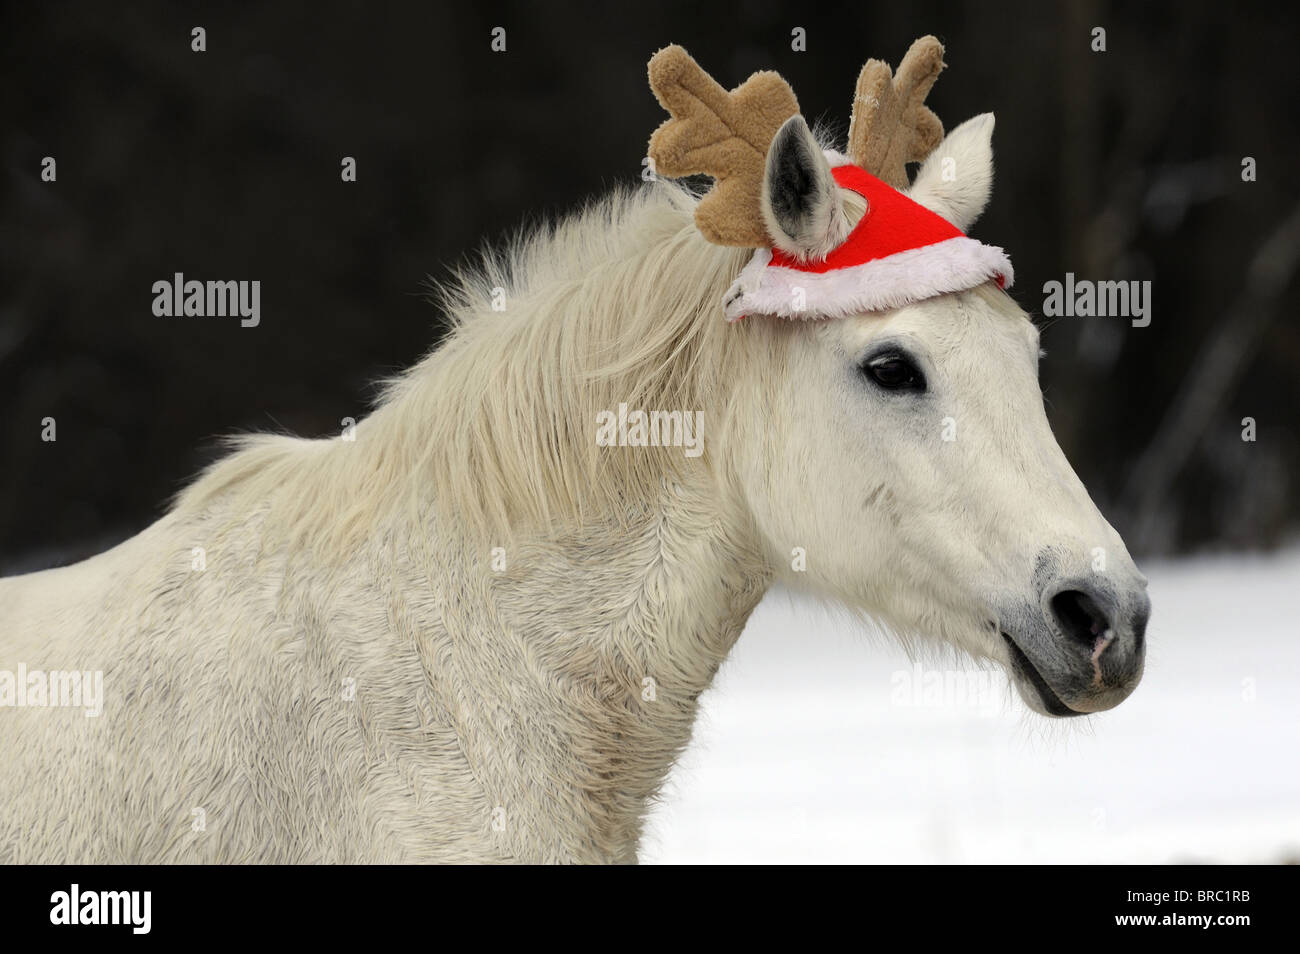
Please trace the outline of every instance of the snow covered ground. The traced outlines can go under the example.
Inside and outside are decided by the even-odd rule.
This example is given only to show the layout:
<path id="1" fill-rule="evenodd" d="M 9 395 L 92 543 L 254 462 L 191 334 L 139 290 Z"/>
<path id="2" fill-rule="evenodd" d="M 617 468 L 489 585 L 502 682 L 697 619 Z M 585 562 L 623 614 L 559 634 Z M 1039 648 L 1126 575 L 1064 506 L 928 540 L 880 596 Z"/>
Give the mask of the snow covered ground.
<path id="1" fill-rule="evenodd" d="M 1132 697 L 1111 713 L 1052 723 L 1026 710 L 999 674 L 961 673 L 964 663 L 928 661 L 918 669 L 901 650 L 810 601 L 776 591 L 761 604 L 704 702 L 702 720 L 646 831 L 642 862 L 1266 862 L 1300 858 L 1300 549 L 1269 557 L 1204 558 L 1144 566 L 1153 603 L 1145 678 Z"/>

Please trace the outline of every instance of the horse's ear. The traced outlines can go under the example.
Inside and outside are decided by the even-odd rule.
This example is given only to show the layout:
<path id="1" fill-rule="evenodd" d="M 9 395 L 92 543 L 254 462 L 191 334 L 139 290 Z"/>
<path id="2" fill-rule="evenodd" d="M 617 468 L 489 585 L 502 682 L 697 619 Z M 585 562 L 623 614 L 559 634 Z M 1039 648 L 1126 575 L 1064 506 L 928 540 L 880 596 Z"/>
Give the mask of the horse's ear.
<path id="1" fill-rule="evenodd" d="M 984 113 L 957 126 L 934 150 L 924 162 L 907 194 L 915 201 L 943 217 L 963 231 L 967 231 L 983 211 L 990 197 L 993 177 L 993 160 L 991 140 L 994 127 L 994 114 Z"/>
<path id="2" fill-rule="evenodd" d="M 800 260 L 823 258 L 843 241 L 849 230 L 840 199 L 839 188 L 832 175 L 829 163 L 802 116 L 795 115 L 784 122 L 774 137 L 766 158 L 761 203 L 763 217 L 770 237 L 776 248 Z"/>

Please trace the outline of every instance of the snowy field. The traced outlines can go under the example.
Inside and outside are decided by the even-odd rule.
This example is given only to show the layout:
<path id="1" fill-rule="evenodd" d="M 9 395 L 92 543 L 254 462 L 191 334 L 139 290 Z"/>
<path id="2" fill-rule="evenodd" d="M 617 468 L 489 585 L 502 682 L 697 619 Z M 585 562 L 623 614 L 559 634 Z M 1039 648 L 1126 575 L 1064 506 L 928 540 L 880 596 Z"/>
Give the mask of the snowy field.
<path id="1" fill-rule="evenodd" d="M 1271 557 L 1205 558 L 1144 566 L 1153 603 L 1145 678 L 1133 695 L 1114 711 L 1066 722 L 1049 721 L 1026 710 L 998 674 L 959 671 L 971 664 L 932 659 L 917 669 L 903 651 L 811 601 L 774 591 L 760 606 L 705 700 L 694 741 L 674 773 L 642 843 L 646 863 L 738 862 L 1059 863 L 1271 862 L 1300 859 L 1300 549 Z"/>

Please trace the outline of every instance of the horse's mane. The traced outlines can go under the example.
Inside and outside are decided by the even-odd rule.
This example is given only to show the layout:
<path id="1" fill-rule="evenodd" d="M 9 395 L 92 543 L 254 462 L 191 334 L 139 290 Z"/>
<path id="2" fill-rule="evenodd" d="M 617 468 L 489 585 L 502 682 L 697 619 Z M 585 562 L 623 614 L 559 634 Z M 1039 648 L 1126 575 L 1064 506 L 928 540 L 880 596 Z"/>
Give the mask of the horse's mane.
<path id="1" fill-rule="evenodd" d="M 485 253 L 477 267 L 459 269 L 433 292 L 452 329 L 438 347 L 411 369 L 385 384 L 375 412 L 357 424 L 353 441 L 259 434 L 234 438 L 235 452 L 214 465 L 178 496 L 174 509 L 179 515 L 222 503 L 235 515 L 265 509 L 271 527 L 325 546 L 372 532 L 402 505 L 432 506 L 439 522 L 456 521 L 461 532 L 507 540 L 524 525 L 548 526 L 629 515 L 656 494 L 679 466 L 708 466 L 717 449 L 706 440 L 705 457 L 689 462 L 679 449 L 601 448 L 595 442 L 596 413 L 626 403 L 630 408 L 703 411 L 708 440 L 721 432 L 725 384 L 743 372 L 735 336 L 754 334 L 747 324 L 725 325 L 720 301 L 750 252 L 707 244 L 692 225 L 696 197 L 676 184 L 660 181 L 632 190 L 618 190 L 551 226 L 520 233 L 500 251 Z"/>

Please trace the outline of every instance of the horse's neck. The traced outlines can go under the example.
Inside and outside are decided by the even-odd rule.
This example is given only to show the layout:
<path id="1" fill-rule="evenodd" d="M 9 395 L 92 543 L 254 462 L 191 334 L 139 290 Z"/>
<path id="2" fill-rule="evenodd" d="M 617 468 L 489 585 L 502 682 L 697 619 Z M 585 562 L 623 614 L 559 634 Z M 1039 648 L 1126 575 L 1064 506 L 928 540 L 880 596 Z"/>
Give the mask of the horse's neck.
<path id="1" fill-rule="evenodd" d="M 420 644 L 435 710 L 453 725 L 475 786 L 505 820 L 500 835 L 505 851 L 540 861 L 536 839 L 544 832 L 551 860 L 633 860 L 645 808 L 690 736 L 698 702 L 770 581 L 771 573 L 744 508 L 725 501 L 716 484 L 732 486 L 701 458 L 681 467 L 660 455 L 685 453 L 681 447 L 609 447 L 600 453 L 649 456 L 600 461 L 598 467 L 562 466 L 594 452 L 594 414 L 637 392 L 649 408 L 694 407 L 709 421 L 721 421 L 730 398 L 719 390 L 740 379 L 719 366 L 739 345 L 722 349 L 720 315 L 703 315 L 690 301 L 719 301 L 737 261 L 734 253 L 678 238 L 691 221 L 688 210 L 667 205 L 641 207 L 624 225 L 659 236 L 636 256 L 616 248 L 599 277 L 545 287 L 535 302 L 521 296 L 503 321 L 477 316 L 405 383 L 382 414 L 374 444 L 391 457 L 401 449 L 429 447 L 431 473 L 417 485 L 434 520 L 427 560 L 415 553 L 392 579 L 404 581 L 423 635 Z M 687 396 L 678 375 L 652 384 L 642 379 L 667 356 L 709 378 Z M 480 525 L 509 517 L 515 543 L 489 539 Z M 581 530 L 528 534 L 529 522 L 581 526 Z M 529 508 L 530 497 L 558 489 L 554 507 Z M 590 491 L 580 516 L 566 508 L 566 496 Z M 612 354 L 633 363 L 634 371 L 596 367 Z M 542 404 L 569 387 L 578 388 L 561 407 Z M 620 520 L 607 510 L 620 505 L 635 509 L 637 519 Z M 475 507 L 474 495 L 498 496 L 501 507 Z M 620 294 L 635 296 L 638 308 L 619 311 Z M 714 442 L 719 470 L 728 458 Z M 560 446 L 529 439 L 540 433 Z M 439 592 L 427 596 L 426 577 Z M 509 428 L 525 428 L 515 442 Z"/>
<path id="2" fill-rule="evenodd" d="M 770 575 L 747 535 L 703 494 L 677 489 L 630 529 L 575 533 L 560 539 L 508 548 L 503 568 L 488 576 L 489 637 L 501 643 L 484 649 L 493 659 L 480 670 L 482 680 L 503 682 L 479 688 L 484 717 L 494 720 L 491 745 L 517 747 L 518 753 L 485 785 L 504 808 L 513 798 L 527 805 L 545 797 L 553 817 L 557 805 L 571 806 L 564 843 L 582 845 L 576 860 L 633 860 L 648 799 L 657 791 L 690 736 L 700 693 L 707 687 L 769 583 Z"/>

